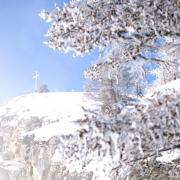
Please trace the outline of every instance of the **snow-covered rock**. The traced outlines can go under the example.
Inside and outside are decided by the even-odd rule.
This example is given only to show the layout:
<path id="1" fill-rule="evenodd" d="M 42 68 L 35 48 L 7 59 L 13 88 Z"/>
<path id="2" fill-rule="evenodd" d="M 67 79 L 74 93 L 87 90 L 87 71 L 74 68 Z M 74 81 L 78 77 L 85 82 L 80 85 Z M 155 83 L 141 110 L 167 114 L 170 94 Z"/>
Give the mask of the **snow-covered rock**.
<path id="1" fill-rule="evenodd" d="M 86 121 L 87 117 L 87 111 L 93 111 L 99 107 L 94 101 L 88 99 L 87 97 L 92 95 L 90 93 L 72 92 L 62 92 L 58 93 L 36 93 L 20 96 L 13 99 L 4 106 L 0 107 L 0 176 L 2 180 L 57 180 L 65 178 L 70 180 L 79 179 L 92 176 L 91 174 L 81 172 L 77 174 L 76 172 L 69 173 L 65 166 L 63 166 L 62 155 L 58 154 L 60 150 L 59 146 L 60 142 L 60 136 L 63 141 L 63 135 L 65 140 L 72 136 L 78 136 L 82 128 L 83 130 L 87 129 L 87 127 L 83 125 L 83 121 Z M 82 126 L 75 122 L 82 121 Z"/>
<path id="2" fill-rule="evenodd" d="M 125 179 L 132 176 L 131 171 L 133 161 L 138 169 L 138 161 L 154 156 L 154 152 L 159 151 L 159 156 L 156 160 L 161 163 L 170 163 L 179 168 L 179 160 L 180 156 L 179 152 L 180 132 L 180 95 L 178 87 L 180 81 L 176 80 L 169 85 L 162 87 L 152 95 L 148 95 L 136 105 L 131 105 L 131 111 L 128 106 L 118 112 L 115 117 L 107 117 L 100 113 L 100 103 L 91 99 L 92 93 L 63 92 L 59 93 L 35 93 L 17 97 L 12 100 L 4 106 L 0 107 L 0 176 L 5 180 L 96 180 L 104 180 Z M 169 159 L 169 149 L 176 147 L 173 155 Z M 143 174 L 142 171 L 138 173 L 135 169 L 136 174 Z M 166 86 L 171 90 L 165 91 Z M 132 164 L 129 167 L 128 163 Z M 176 91 L 172 90 L 176 88 Z"/>

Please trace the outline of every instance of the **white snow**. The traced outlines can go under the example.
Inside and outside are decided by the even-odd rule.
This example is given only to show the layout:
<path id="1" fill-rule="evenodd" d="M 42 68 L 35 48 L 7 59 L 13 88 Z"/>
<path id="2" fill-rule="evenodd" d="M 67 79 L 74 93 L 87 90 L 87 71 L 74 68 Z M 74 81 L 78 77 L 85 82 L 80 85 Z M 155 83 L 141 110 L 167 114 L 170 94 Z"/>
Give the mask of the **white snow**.
<path id="1" fill-rule="evenodd" d="M 0 169 L 1 167 L 7 170 L 16 171 L 20 170 L 19 169 L 24 167 L 25 166 L 21 163 L 20 162 L 7 160 L 8 161 L 0 161 Z"/>
<path id="2" fill-rule="evenodd" d="M 52 93 L 35 93 L 27 95 L 20 96 L 15 98 L 6 105 L 0 108 L 0 115 L 6 114 L 8 109 L 11 110 L 11 114 L 13 115 L 15 114 L 19 116 L 17 117 L 27 118 L 33 116 L 44 117 L 48 117 L 52 119 L 56 119 L 59 118 L 67 120 L 65 121 L 71 120 L 75 120 L 80 119 L 84 117 L 84 112 L 82 108 L 82 106 L 84 106 L 88 108 L 91 108 L 95 106 L 95 102 L 88 100 L 87 99 L 83 93 L 79 92 L 60 92 L 54 93 L 56 92 Z"/>
<path id="3" fill-rule="evenodd" d="M 175 79 L 177 80 L 174 80 L 163 85 L 161 85 L 157 87 L 152 88 L 149 92 L 147 92 L 143 98 L 139 98 L 140 103 L 144 104 L 145 105 L 149 104 L 151 103 L 151 99 L 154 99 L 154 95 L 155 97 L 157 93 L 158 94 L 162 95 L 171 94 L 173 92 L 180 92 L 180 79 Z"/>
<path id="4" fill-rule="evenodd" d="M 159 87 L 157 87 L 156 91 L 159 91 L 163 93 L 168 93 L 168 91 L 172 91 L 172 90 L 176 91 L 180 91 L 180 79 L 178 79 L 173 81 L 172 81 L 166 84 Z"/>
<path id="5" fill-rule="evenodd" d="M 168 94 L 172 92 L 173 91 L 178 91 L 176 92 L 180 91 L 180 79 L 176 79 L 178 80 L 174 80 L 158 87 L 155 87 L 155 91 L 153 92 L 148 93 L 145 97 L 145 98 L 150 97 L 155 93 L 154 92 L 157 92 L 161 92 L 161 94 Z"/>
<path id="6" fill-rule="evenodd" d="M 33 131 L 28 132 L 23 135 L 29 135 L 34 134 L 35 136 L 35 140 L 37 141 L 39 140 L 44 141 L 48 141 L 51 137 L 63 135 L 67 135 L 74 134 L 78 131 L 79 127 L 78 125 L 72 122 L 67 121 L 67 123 L 65 120 L 64 122 L 60 122 L 46 125 L 40 128 Z"/>
<path id="7" fill-rule="evenodd" d="M 56 149 L 54 154 L 52 158 L 51 159 L 52 162 L 54 163 L 58 163 L 62 161 L 62 159 L 63 159 L 61 154 L 58 149 Z"/>
<path id="8" fill-rule="evenodd" d="M 59 135 L 67 135 L 75 133 L 78 129 L 78 125 L 73 122 L 77 120 L 82 120 L 86 118 L 85 113 L 82 107 L 89 110 L 97 109 L 97 103 L 89 98 L 85 97 L 90 94 L 79 92 L 54 92 L 52 93 L 36 93 L 20 96 L 15 98 L 6 105 L 0 108 L 0 116 L 6 115 L 12 116 L 16 115 L 18 120 L 25 120 L 32 117 L 44 118 L 49 121 L 54 123 L 44 125 L 40 128 L 30 132 L 26 132 L 22 135 L 34 134 L 36 140 L 47 140 L 54 136 Z M 9 120 L 11 121 L 5 122 L 5 125 L 13 126 L 17 126 L 18 122 L 13 121 Z"/>
<path id="9" fill-rule="evenodd" d="M 175 160 L 180 158 L 180 149 L 176 148 L 176 149 L 171 150 L 163 152 L 162 152 L 160 157 L 156 158 L 157 161 L 167 163 L 172 163 L 174 159 Z"/>

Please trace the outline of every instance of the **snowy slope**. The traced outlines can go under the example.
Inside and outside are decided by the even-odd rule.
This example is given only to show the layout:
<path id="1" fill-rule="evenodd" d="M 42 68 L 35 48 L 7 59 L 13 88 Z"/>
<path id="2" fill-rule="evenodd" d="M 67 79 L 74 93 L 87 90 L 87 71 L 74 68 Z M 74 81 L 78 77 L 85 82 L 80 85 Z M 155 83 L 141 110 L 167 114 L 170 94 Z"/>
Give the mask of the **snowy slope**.
<path id="1" fill-rule="evenodd" d="M 178 79 L 173 81 L 172 81 L 160 86 L 156 87 L 154 90 L 154 92 L 151 92 L 146 95 L 145 98 L 152 96 L 155 92 L 158 93 L 158 92 L 162 94 L 168 94 L 173 92 L 171 91 L 180 92 L 180 79 Z"/>
<path id="2" fill-rule="evenodd" d="M 15 98 L 6 105 L 0 108 L 0 115 L 4 114 L 8 108 L 10 110 L 12 114 L 15 113 L 19 116 L 26 118 L 33 115 L 34 116 L 38 116 L 40 117 L 45 116 L 49 117 L 53 119 L 59 117 L 64 118 L 68 120 L 78 119 L 83 117 L 84 112 L 83 114 L 82 106 L 85 106 L 91 108 L 94 104 L 94 102 L 87 99 L 83 93 L 79 92 L 59 92 L 55 93 L 35 93 L 27 95 L 21 96 Z"/>
<path id="3" fill-rule="evenodd" d="M 165 84 L 166 85 L 163 85 L 157 88 L 157 91 L 160 91 L 165 93 L 169 91 L 167 90 L 171 90 L 178 91 L 179 93 L 180 89 L 180 79 L 176 79 L 178 80 L 175 80 Z"/>
<path id="4" fill-rule="evenodd" d="M 51 93 L 34 93 L 26 95 L 19 96 L 15 98 L 8 103 L 4 106 L 0 107 L 0 118 L 5 116 L 9 118 L 8 122 L 1 122 L 1 126 L 6 125 L 13 126 L 17 126 L 24 121 L 29 118 L 36 117 L 43 119 L 43 126 L 38 132 L 38 137 L 43 136 L 43 134 L 48 129 L 49 134 L 45 133 L 49 137 L 57 134 L 57 128 L 59 134 L 60 132 L 65 133 L 69 133 L 69 131 L 73 131 L 73 127 L 71 126 L 72 122 L 81 119 L 85 119 L 86 117 L 85 113 L 83 109 L 93 110 L 98 108 L 98 103 L 87 97 L 93 95 L 89 93 L 76 92 L 55 92 Z M 173 91 L 180 91 L 180 79 L 173 81 L 166 84 L 157 88 L 155 92 L 146 95 L 141 102 L 146 103 L 146 99 L 151 97 L 152 98 L 155 93 L 159 93 L 164 94 L 170 93 Z M 10 117 L 17 116 L 17 119 L 12 118 L 13 120 L 12 122 Z M 54 132 L 55 133 L 50 134 L 50 129 Z"/>
<path id="5" fill-rule="evenodd" d="M 25 124 L 27 120 L 32 119 L 30 118 L 36 117 L 39 119 L 43 119 L 42 127 L 29 133 L 34 133 L 37 138 L 42 138 L 47 140 L 51 137 L 62 134 L 70 134 L 75 132 L 78 128 L 74 122 L 81 119 L 82 120 L 86 118 L 85 111 L 84 113 L 84 108 L 88 110 L 93 110 L 97 108 L 97 103 L 87 98 L 90 94 L 78 92 L 57 92 L 55 93 L 36 93 L 20 96 L 15 98 L 8 103 L 4 106 L 0 108 L 0 118 L 5 116 L 12 117 L 16 116 L 19 118 L 13 118 L 6 122 L 1 121 L 1 126 L 5 125 L 6 126 L 18 126 L 20 127 L 22 123 Z"/>

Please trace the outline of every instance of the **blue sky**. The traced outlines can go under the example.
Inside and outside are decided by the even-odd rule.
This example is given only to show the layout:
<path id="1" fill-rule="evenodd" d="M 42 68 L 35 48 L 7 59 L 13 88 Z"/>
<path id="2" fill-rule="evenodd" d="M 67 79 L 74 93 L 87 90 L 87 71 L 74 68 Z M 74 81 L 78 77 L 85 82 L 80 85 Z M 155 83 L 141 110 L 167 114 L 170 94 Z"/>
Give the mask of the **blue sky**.
<path id="1" fill-rule="evenodd" d="M 72 89 L 75 91 L 82 91 L 84 83 L 83 71 L 89 67 L 98 57 L 98 53 L 92 53 L 91 55 L 80 58 L 73 58 L 71 54 L 66 54 L 54 51 L 41 43 L 47 39 L 43 36 L 47 31 L 49 25 L 44 22 L 37 14 L 43 9 L 49 10 L 53 9 L 55 1 L 53 0 L 32 0 L 28 1 L 22 0 L 18 0 L 14 1 L 10 0 L 2 0 L 0 3 L 0 16 L 1 20 L 0 35 L 0 105 L 15 96 L 23 94 L 34 92 L 34 81 L 32 77 L 35 71 L 38 71 L 40 75 L 39 84 L 46 83 L 51 91 L 71 91 Z M 58 0 L 58 1 L 62 3 L 62 1 Z"/>

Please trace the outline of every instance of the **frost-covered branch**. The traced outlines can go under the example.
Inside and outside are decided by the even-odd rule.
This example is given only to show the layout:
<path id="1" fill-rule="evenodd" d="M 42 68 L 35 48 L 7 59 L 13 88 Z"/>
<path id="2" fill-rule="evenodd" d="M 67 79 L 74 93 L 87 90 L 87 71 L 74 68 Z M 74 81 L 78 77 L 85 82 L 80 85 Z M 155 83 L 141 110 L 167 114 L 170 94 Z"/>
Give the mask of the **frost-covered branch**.
<path id="1" fill-rule="evenodd" d="M 105 47 L 115 42 L 121 43 L 127 39 L 127 37 L 132 37 L 141 42 L 147 36 L 153 37 L 154 36 L 170 36 L 179 35 L 179 25 L 178 21 L 179 15 L 179 4 L 177 0 L 152 0 L 148 1 L 144 0 L 132 0 L 128 1 L 104 0 L 97 1 L 91 0 L 81 0 L 79 1 L 72 1 L 68 4 L 67 4 L 62 8 L 57 7 L 51 12 L 42 11 L 40 15 L 48 22 L 51 22 L 51 26 L 48 31 L 47 35 L 49 39 L 48 41 L 48 45 L 53 48 L 66 51 L 70 49 L 78 53 L 84 53 L 96 47 Z"/>

